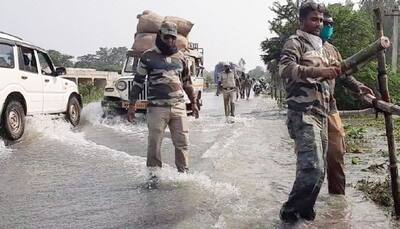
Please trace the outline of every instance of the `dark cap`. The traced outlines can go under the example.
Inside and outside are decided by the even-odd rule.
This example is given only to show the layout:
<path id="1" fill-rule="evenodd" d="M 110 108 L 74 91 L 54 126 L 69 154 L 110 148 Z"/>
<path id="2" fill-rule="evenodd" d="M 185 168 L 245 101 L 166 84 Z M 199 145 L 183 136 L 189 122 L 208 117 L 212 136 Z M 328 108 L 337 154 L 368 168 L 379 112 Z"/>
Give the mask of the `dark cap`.
<path id="1" fill-rule="evenodd" d="M 171 35 L 177 37 L 178 33 L 177 32 L 177 25 L 175 23 L 168 21 L 163 21 L 161 25 L 160 30 L 161 34 L 166 35 Z"/>

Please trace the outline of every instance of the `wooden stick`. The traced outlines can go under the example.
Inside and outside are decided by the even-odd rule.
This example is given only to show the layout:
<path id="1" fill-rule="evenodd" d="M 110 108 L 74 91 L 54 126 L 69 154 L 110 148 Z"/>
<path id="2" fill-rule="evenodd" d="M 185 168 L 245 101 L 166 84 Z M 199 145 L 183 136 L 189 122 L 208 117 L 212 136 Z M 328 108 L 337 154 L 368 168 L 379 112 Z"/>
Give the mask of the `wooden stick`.
<path id="1" fill-rule="evenodd" d="M 381 111 L 387 113 L 400 116 L 400 106 L 381 100 L 375 99 L 377 98 L 371 95 L 367 94 L 361 97 L 362 100 L 367 103 L 372 107 L 376 108 Z"/>
<path id="2" fill-rule="evenodd" d="M 389 156 L 390 165 L 389 166 L 391 178 L 391 182 L 392 192 L 394 203 L 395 213 L 398 219 L 400 216 L 400 203 L 397 180 L 398 178 L 397 161 L 395 152 L 396 150 L 393 131 L 393 122 L 391 112 L 384 112 L 386 131 L 387 140 L 388 144 Z M 386 104 L 379 102 L 375 102 L 376 106 L 385 107 L 382 105 L 388 105 L 390 101 L 390 97 L 388 89 L 385 54 L 383 50 L 378 52 L 377 56 L 378 62 L 378 77 L 379 89 L 383 99 Z M 383 23 L 381 15 L 381 10 L 378 8 L 374 10 L 376 22 L 376 26 L 377 32 L 376 36 L 379 38 L 383 36 Z M 393 111 L 397 111 L 397 108 L 389 107 Z"/>

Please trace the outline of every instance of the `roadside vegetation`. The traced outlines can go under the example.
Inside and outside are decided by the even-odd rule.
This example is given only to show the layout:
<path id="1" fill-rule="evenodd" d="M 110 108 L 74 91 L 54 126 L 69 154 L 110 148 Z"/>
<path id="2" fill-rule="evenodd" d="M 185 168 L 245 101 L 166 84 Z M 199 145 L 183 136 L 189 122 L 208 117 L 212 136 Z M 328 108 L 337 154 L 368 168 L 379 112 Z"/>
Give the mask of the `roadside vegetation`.
<path id="1" fill-rule="evenodd" d="M 55 65 L 58 66 L 78 68 L 88 68 L 95 69 L 99 71 L 111 71 L 116 72 L 122 70 L 123 62 L 126 56 L 126 52 L 129 50 L 125 47 L 116 47 L 110 48 L 104 47 L 100 47 L 98 51 L 94 54 L 88 54 L 81 56 L 76 57 L 77 61 L 73 62 L 74 56 L 68 55 L 55 50 L 48 50 L 48 52 Z"/>
<path id="2" fill-rule="evenodd" d="M 93 102 L 98 101 L 102 99 L 104 94 L 104 90 L 97 87 L 91 84 L 88 84 L 84 85 L 79 85 L 78 88 L 79 92 L 81 95 L 83 104 L 87 104 Z"/>
<path id="3" fill-rule="evenodd" d="M 360 172 L 367 173 L 366 177 L 359 180 L 354 184 L 355 188 L 363 192 L 366 198 L 370 199 L 380 206 L 384 208 L 388 213 L 393 214 L 393 204 L 390 181 L 388 166 L 389 164 L 387 147 L 386 143 L 385 126 L 383 118 L 381 114 L 378 118 L 372 116 L 368 116 L 353 118 L 348 118 L 344 119 L 346 135 L 347 152 L 347 156 L 351 162 L 351 166 L 356 166 L 360 167 Z M 400 119 L 394 119 L 394 130 L 396 142 L 400 140 Z M 399 161 L 400 154 L 396 153 Z"/>
<path id="4" fill-rule="evenodd" d="M 374 1 L 376 0 L 366 0 L 356 1 L 354 0 L 343 3 L 327 4 L 327 8 L 334 20 L 334 34 L 330 42 L 338 48 L 343 58 L 347 58 L 364 48 L 369 44 L 376 40 L 375 35 L 375 25 L 373 15 L 373 9 L 380 5 L 384 9 L 391 9 L 396 4 L 396 0 Z M 271 82 L 271 87 L 281 90 L 283 88 L 278 75 L 278 65 L 276 64 L 279 60 L 281 50 L 285 42 L 298 28 L 298 9 L 295 0 L 288 0 L 284 1 L 275 1 L 270 9 L 276 15 L 270 22 L 269 34 L 271 32 L 276 35 L 268 38 L 261 42 L 261 57 L 271 74 L 273 79 L 279 79 Z M 365 104 L 359 102 L 357 98 L 353 97 L 352 93 L 345 89 L 342 82 L 337 81 L 337 85 L 335 92 L 338 108 L 341 110 L 351 110 L 364 108 Z M 360 71 L 353 76 L 377 92 L 377 66 L 376 61 L 372 61 Z M 400 104 L 400 73 L 388 72 L 388 84 L 393 103 Z M 392 37 L 393 19 L 390 17 L 384 17 L 383 27 L 385 36 Z M 391 63 L 391 48 L 386 51 L 387 63 Z M 355 2 L 358 3 L 356 8 Z"/>

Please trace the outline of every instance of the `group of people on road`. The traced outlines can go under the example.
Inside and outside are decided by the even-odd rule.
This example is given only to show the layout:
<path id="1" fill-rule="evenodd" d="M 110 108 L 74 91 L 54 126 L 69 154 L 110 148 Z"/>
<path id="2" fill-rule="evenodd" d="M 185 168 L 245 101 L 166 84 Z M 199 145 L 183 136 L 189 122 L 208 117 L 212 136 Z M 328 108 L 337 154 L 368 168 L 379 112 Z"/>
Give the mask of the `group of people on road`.
<path id="1" fill-rule="evenodd" d="M 336 105 L 334 94 L 335 80 L 341 80 L 352 90 L 357 93 L 368 93 L 373 94 L 372 90 L 360 83 L 351 76 L 343 74 L 340 67 L 341 57 L 339 52 L 329 41 L 333 34 L 333 19 L 326 11 L 324 6 L 311 1 L 306 1 L 301 6 L 299 12 L 300 28 L 286 42 L 282 50 L 279 65 L 279 74 L 286 81 L 287 101 L 287 126 L 290 137 L 294 140 L 297 159 L 295 180 L 288 199 L 283 205 L 280 212 L 280 219 L 285 222 L 295 222 L 301 218 L 307 220 L 314 220 L 316 214 L 314 207 L 327 170 L 329 194 L 345 195 L 345 180 L 343 156 L 345 152 L 344 133 L 341 121 Z M 171 22 L 163 22 L 156 40 L 156 46 L 142 55 L 137 67 L 137 72 L 131 92 L 128 120 L 133 121 L 135 113 L 135 103 L 144 85 L 146 75 L 149 84 L 148 99 L 147 121 L 149 132 L 147 154 L 147 168 L 160 168 L 162 165 L 160 148 L 166 126 L 170 128 L 172 141 L 175 148 L 175 162 L 178 172 L 188 172 L 188 161 L 189 149 L 188 127 L 183 90 L 187 94 L 191 102 L 194 116 L 198 118 L 198 108 L 196 102 L 196 98 L 190 78 L 187 73 L 184 56 L 176 47 L 177 25 Z M 226 116 L 235 116 L 235 102 L 238 83 L 238 78 L 227 63 L 224 70 L 220 75 L 218 85 L 222 91 Z M 246 97 L 250 96 L 247 87 L 253 83 L 247 82 L 246 87 Z"/>
<path id="2" fill-rule="evenodd" d="M 250 76 L 249 74 L 245 74 L 244 72 L 241 72 L 239 79 L 240 99 L 246 99 L 248 100 L 250 96 L 251 89 L 254 82 L 254 81 Z"/>

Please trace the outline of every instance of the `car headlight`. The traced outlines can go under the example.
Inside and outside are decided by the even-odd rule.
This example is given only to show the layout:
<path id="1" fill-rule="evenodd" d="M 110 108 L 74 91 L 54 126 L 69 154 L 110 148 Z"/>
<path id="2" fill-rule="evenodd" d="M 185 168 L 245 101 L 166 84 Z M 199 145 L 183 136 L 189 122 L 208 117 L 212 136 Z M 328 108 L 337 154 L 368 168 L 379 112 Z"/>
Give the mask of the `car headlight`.
<path id="1" fill-rule="evenodd" d="M 127 87 L 127 83 L 124 81 L 118 81 L 116 85 L 116 88 L 121 91 L 125 90 Z"/>

